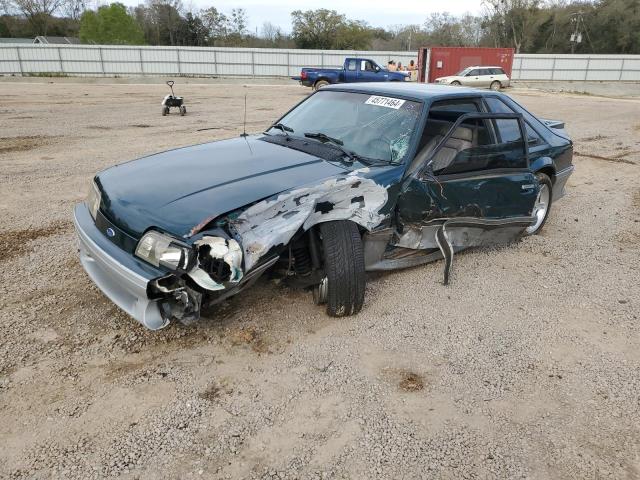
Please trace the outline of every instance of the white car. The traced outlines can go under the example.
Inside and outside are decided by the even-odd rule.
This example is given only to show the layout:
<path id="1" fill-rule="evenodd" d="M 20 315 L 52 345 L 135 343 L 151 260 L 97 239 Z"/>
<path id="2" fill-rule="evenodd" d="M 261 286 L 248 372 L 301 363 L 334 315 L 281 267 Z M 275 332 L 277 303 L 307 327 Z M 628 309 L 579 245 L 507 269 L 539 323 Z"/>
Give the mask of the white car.
<path id="1" fill-rule="evenodd" d="M 484 88 L 488 87 L 496 91 L 509 86 L 510 82 L 509 78 L 501 67 L 489 66 L 472 66 L 464 69 L 455 75 L 437 78 L 434 83 L 458 86 L 462 85 L 470 87 Z"/>

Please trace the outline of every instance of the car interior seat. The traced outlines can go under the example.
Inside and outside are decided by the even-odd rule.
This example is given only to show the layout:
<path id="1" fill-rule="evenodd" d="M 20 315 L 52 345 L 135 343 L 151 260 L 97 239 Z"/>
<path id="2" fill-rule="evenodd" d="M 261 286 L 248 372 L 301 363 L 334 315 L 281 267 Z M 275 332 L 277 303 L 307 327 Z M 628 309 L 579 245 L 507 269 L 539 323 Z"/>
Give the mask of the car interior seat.
<path id="1" fill-rule="evenodd" d="M 432 160 L 431 164 L 434 171 L 442 170 L 451 163 L 458 153 L 473 146 L 477 143 L 477 129 L 471 127 L 466 125 L 459 125 Z M 446 135 L 453 124 L 451 122 L 436 120 L 429 120 L 425 126 L 424 137 L 428 138 L 427 143 L 423 146 L 410 165 L 408 171 L 411 172 L 420 167 Z"/>

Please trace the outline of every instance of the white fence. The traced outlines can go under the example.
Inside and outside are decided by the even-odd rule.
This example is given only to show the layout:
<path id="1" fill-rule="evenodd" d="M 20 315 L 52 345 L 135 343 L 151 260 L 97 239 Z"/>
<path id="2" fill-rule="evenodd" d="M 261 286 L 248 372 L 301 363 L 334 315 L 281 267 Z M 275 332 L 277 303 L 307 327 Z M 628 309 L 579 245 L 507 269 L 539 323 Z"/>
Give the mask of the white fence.
<path id="1" fill-rule="evenodd" d="M 640 81 L 640 55 L 593 55 L 543 54 L 521 54 L 515 56 L 513 64 L 512 77 L 516 80 L 574 81 Z"/>
<path id="2" fill-rule="evenodd" d="M 417 52 L 352 51 L 279 49 L 260 49 L 192 47 L 146 47 L 71 45 L 1 45 L 0 50 L 0 75 L 41 75 L 45 74 L 95 76 L 230 76 L 253 77 L 286 77 L 298 75 L 302 67 L 340 67 L 346 56 L 362 56 L 373 59 L 384 65 L 391 59 L 407 64 L 412 60 L 417 61 Z M 515 55 L 513 69 L 513 78 L 517 80 L 590 81 L 640 81 L 640 55 L 524 55 Z"/>
<path id="3" fill-rule="evenodd" d="M 298 75 L 302 67 L 341 67 L 346 56 L 365 56 L 385 65 L 391 59 L 407 64 L 412 60 L 417 61 L 417 55 L 410 52 L 366 52 L 329 50 L 263 49 L 191 47 L 142 47 L 75 45 L 46 46 L 30 45 L 0 46 L 0 75 L 30 75 L 45 74 L 100 76 L 129 76 L 152 75 L 273 77 L 285 77 Z"/>

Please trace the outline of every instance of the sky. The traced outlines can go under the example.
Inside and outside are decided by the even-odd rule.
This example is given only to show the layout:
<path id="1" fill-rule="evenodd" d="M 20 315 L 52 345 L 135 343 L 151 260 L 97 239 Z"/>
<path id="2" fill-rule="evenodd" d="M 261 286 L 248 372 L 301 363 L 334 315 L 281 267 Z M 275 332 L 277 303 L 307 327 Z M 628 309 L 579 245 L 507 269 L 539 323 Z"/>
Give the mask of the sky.
<path id="1" fill-rule="evenodd" d="M 335 10 L 353 20 L 363 20 L 374 26 L 386 27 L 397 24 L 422 24 L 430 13 L 446 11 L 454 15 L 460 15 L 468 12 L 478 14 L 481 9 L 481 0 L 341 0 L 322 0 L 321 2 L 309 0 L 273 0 L 269 1 L 249 0 L 182 0 L 185 6 L 197 9 L 206 8 L 212 5 L 224 13 L 229 13 L 232 8 L 243 7 L 247 12 L 249 19 L 249 27 L 252 32 L 260 31 L 263 23 L 268 22 L 279 26 L 287 33 L 291 31 L 290 18 L 290 12 L 297 9 L 306 10 L 321 8 Z M 131 6 L 141 4 L 143 0 L 126 0 L 125 3 Z"/>

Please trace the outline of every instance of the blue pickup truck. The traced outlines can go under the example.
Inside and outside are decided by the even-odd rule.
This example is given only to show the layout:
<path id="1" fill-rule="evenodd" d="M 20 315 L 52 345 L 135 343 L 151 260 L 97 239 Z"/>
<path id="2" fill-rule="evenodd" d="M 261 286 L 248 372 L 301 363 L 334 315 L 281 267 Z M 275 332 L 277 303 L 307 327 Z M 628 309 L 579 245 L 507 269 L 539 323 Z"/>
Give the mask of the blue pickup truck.
<path id="1" fill-rule="evenodd" d="M 292 79 L 297 80 L 303 85 L 317 89 L 330 84 L 343 83 L 370 82 L 386 82 L 395 81 L 399 82 L 409 80 L 409 75 L 405 72 L 394 72 L 387 70 L 371 59 L 352 57 L 347 57 L 341 69 L 335 68 L 330 69 L 322 68 L 303 68 L 299 77 L 292 77 Z"/>

